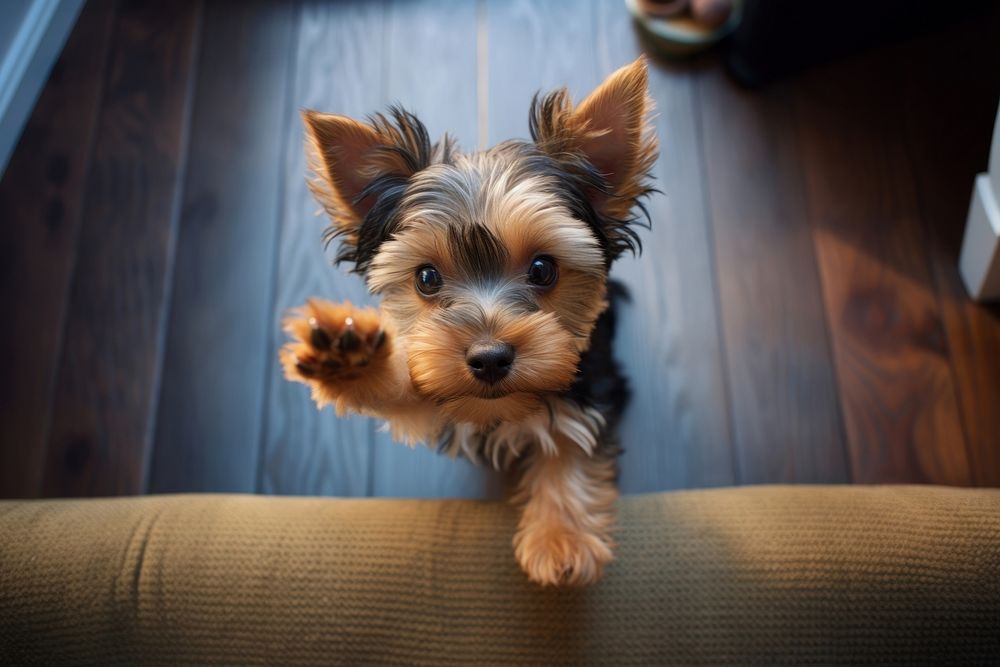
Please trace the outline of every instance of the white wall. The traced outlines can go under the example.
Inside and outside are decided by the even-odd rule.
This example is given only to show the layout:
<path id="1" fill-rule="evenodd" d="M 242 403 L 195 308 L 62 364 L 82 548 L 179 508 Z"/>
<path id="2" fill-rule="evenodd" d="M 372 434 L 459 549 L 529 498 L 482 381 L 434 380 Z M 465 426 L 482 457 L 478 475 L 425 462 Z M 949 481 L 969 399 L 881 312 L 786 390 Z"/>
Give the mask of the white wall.
<path id="1" fill-rule="evenodd" d="M 992 142 L 990 161 L 987 173 L 978 175 L 975 181 L 965 232 L 959 267 L 970 296 L 981 301 L 1000 300 L 1000 111 L 998 111 Z"/>

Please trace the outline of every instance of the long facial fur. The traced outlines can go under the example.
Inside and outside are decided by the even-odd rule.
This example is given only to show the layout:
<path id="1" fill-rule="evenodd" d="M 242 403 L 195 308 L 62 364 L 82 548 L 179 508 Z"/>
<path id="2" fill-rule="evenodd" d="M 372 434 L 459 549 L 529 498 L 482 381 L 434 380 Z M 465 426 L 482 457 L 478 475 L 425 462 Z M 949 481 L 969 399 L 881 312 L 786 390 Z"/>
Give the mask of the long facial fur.
<path id="1" fill-rule="evenodd" d="M 413 385 L 458 420 L 481 422 L 520 418 L 538 406 L 538 396 L 567 389 L 574 379 L 580 351 L 586 349 L 593 322 L 605 306 L 606 264 L 599 244 L 583 223 L 573 217 L 557 193 L 558 183 L 547 175 L 526 169 L 520 158 L 527 147 L 510 144 L 487 154 L 456 158 L 453 164 L 437 164 L 416 175 L 401 202 L 397 230 L 373 258 L 367 274 L 370 289 L 383 296 L 383 308 L 406 334 Z M 465 361 L 465 351 L 476 342 L 503 341 L 515 346 L 517 356 L 511 374 L 495 386 L 484 385 L 473 377 Z M 526 277 L 530 262 L 541 254 L 555 259 L 560 277 L 554 286 L 545 290 L 528 284 Z M 444 277 L 442 292 L 428 299 L 414 290 L 414 274 L 424 264 L 433 264 Z"/>
<path id="2" fill-rule="evenodd" d="M 534 100 L 530 114 L 533 141 L 509 141 L 481 153 L 466 155 L 456 152 L 450 138 L 431 146 L 423 123 L 398 107 L 364 125 L 341 117 L 306 114 L 316 175 L 314 192 L 335 221 L 328 238 L 342 238 L 338 261 L 352 261 L 396 325 L 402 345 L 407 348 L 411 380 L 417 390 L 440 405 L 455 420 L 484 424 L 522 417 L 538 407 L 543 395 L 565 391 L 574 380 L 580 354 L 587 349 L 594 322 L 606 307 L 607 271 L 615 258 L 638 245 L 632 212 L 649 191 L 647 173 L 655 157 L 655 143 L 647 119 L 651 106 L 645 94 L 645 67 L 637 63 L 618 71 L 575 111 L 564 89 Z M 474 380 L 464 360 L 469 345 L 491 340 L 511 341 L 518 353 L 510 376 L 493 388 Z M 527 266 L 539 254 L 555 258 L 560 276 L 554 287 L 543 290 L 526 283 Z M 432 264 L 443 274 L 444 288 L 430 299 L 415 290 L 414 275 L 425 264 Z M 622 145 L 628 157 L 617 164 L 617 174 L 606 174 L 608 150 Z M 625 109 L 622 119 L 606 122 L 614 108 Z M 343 162 L 354 162 L 355 169 L 344 173 Z"/>

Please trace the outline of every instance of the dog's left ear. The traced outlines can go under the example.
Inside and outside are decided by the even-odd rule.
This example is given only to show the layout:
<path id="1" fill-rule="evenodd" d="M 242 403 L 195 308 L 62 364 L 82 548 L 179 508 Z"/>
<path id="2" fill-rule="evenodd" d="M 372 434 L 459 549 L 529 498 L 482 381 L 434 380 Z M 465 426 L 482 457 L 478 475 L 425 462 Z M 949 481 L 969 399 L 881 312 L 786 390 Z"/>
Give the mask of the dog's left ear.
<path id="1" fill-rule="evenodd" d="M 560 89 L 533 101 L 530 118 L 532 137 L 543 151 L 566 165 L 568 169 L 589 183 L 587 194 L 596 212 L 613 224 L 608 232 L 612 244 L 630 248 L 634 234 L 628 228 L 632 211 L 639 199 L 650 193 L 649 174 L 657 158 L 656 135 L 649 121 L 653 108 L 647 87 L 648 76 L 645 58 L 641 58 L 615 71 L 596 89 L 574 108 L 568 90 Z M 604 183 L 596 183 L 585 172 L 588 165 L 598 172 Z"/>

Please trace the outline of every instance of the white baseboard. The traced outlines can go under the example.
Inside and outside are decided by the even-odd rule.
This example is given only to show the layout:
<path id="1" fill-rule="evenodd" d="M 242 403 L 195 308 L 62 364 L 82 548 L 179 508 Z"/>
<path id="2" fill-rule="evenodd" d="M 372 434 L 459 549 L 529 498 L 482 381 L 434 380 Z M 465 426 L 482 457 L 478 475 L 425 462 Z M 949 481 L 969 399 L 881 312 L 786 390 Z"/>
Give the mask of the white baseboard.
<path id="1" fill-rule="evenodd" d="M 993 189 L 989 174 L 979 174 L 975 181 L 960 259 L 960 271 L 970 296 L 981 301 L 1000 299 L 1000 208 L 997 201 L 997 194 Z"/>

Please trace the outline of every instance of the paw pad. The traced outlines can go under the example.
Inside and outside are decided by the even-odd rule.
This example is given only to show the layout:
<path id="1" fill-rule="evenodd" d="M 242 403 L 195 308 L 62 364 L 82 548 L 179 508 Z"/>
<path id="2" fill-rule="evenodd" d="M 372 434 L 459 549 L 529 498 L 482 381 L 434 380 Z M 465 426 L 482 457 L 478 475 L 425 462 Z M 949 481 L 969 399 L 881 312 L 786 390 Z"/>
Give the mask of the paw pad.
<path id="1" fill-rule="evenodd" d="M 294 315 L 284 320 L 285 329 L 295 340 L 285 345 L 281 352 L 281 358 L 290 379 L 325 380 L 338 379 L 352 379 L 360 375 L 361 370 L 388 356 L 387 333 L 382 327 L 377 313 L 371 309 L 356 309 L 350 303 L 336 304 L 318 300 L 311 300 Z"/>

